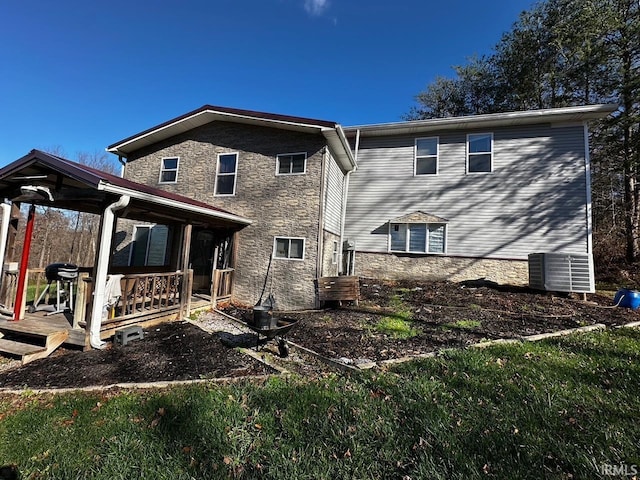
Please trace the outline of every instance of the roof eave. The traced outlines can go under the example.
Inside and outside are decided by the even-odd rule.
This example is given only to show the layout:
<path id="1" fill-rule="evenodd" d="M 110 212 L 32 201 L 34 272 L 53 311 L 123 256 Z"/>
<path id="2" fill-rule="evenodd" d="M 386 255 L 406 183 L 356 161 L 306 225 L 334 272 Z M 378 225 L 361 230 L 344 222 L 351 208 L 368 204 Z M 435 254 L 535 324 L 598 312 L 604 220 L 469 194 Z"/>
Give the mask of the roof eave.
<path id="1" fill-rule="evenodd" d="M 397 134 L 409 134 L 440 130 L 457 130 L 479 128 L 487 128 L 544 123 L 555 123 L 582 122 L 607 116 L 617 110 L 618 106 L 614 104 L 597 104 L 583 106 L 521 111 L 480 115 L 442 118 L 412 121 L 354 126 L 345 128 L 346 132 L 353 133 L 359 130 L 361 135 L 374 136 Z"/>
<path id="2" fill-rule="evenodd" d="M 229 111 L 223 111 L 212 108 L 202 108 L 185 115 L 108 146 L 106 151 L 125 157 L 131 152 L 214 121 L 227 121 L 282 129 L 310 133 L 318 133 L 333 123 L 319 120 L 316 124 L 310 119 L 301 118 L 297 122 L 294 117 L 283 117 L 277 119 L 278 115 L 271 116 L 257 112 Z"/>
<path id="3" fill-rule="evenodd" d="M 326 128 L 321 131 L 327 141 L 330 151 L 341 167 L 343 171 L 347 172 L 355 170 L 357 167 L 356 162 L 345 134 L 342 128 L 339 124 L 335 124 L 335 128 Z"/>
<path id="4" fill-rule="evenodd" d="M 252 221 L 243 217 L 226 212 L 218 211 L 168 198 L 153 195 L 102 181 L 98 186 L 98 190 L 102 190 L 106 192 L 118 195 L 127 195 L 133 198 L 162 206 L 175 208 L 226 221 L 237 223 L 244 225 L 252 225 Z"/>

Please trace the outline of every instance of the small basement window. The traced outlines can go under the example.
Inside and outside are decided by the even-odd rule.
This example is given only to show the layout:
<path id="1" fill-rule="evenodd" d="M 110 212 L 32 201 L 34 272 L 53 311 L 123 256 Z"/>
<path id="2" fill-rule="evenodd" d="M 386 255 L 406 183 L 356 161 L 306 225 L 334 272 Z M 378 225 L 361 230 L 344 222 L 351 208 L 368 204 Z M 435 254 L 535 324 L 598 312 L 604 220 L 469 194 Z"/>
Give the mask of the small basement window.
<path id="1" fill-rule="evenodd" d="M 164 158 L 162 159 L 160 175 L 159 183 L 176 183 L 178 174 L 179 158 L 177 157 L 171 157 L 169 158 Z"/>
<path id="2" fill-rule="evenodd" d="M 304 260 L 304 254 L 305 238 L 277 237 L 275 237 L 274 242 L 274 249 L 273 254 L 274 258 L 294 260 Z"/>
<path id="3" fill-rule="evenodd" d="M 428 254 L 442 254 L 446 252 L 445 246 L 446 228 L 446 224 L 404 223 L 390 223 L 389 232 L 389 251 L 394 252 L 419 253 Z"/>
<path id="4" fill-rule="evenodd" d="M 277 155 L 276 175 L 287 175 L 302 174 L 306 173 L 306 166 L 307 152 L 302 153 L 282 154 Z"/>

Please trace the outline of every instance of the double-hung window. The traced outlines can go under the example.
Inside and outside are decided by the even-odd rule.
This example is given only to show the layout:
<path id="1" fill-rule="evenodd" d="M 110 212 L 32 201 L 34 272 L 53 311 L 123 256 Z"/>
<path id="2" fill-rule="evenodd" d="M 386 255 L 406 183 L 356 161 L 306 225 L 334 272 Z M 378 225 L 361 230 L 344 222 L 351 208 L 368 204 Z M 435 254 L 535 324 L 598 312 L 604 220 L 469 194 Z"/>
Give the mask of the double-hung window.
<path id="1" fill-rule="evenodd" d="M 284 237 L 275 237 L 274 244 L 273 257 L 279 259 L 300 260 L 304 260 L 304 248 L 305 240 L 304 238 Z"/>
<path id="2" fill-rule="evenodd" d="M 215 195 L 234 195 L 235 193 L 238 158 L 238 153 L 225 153 L 223 154 L 218 154 L 217 161 L 215 191 Z"/>
<path id="3" fill-rule="evenodd" d="M 417 138 L 415 141 L 415 150 L 414 175 L 433 175 L 437 174 L 438 166 L 438 137 L 431 137 L 427 138 Z"/>
<path id="4" fill-rule="evenodd" d="M 179 158 L 177 157 L 170 157 L 168 158 L 164 158 L 162 159 L 160 175 L 159 183 L 176 183 L 178 174 Z"/>
<path id="5" fill-rule="evenodd" d="M 426 254 L 441 254 L 445 253 L 445 236 L 446 224 L 428 223 L 389 223 L 389 248 L 391 252 L 421 253 Z"/>
<path id="6" fill-rule="evenodd" d="M 306 164 L 307 154 L 306 153 L 278 154 L 276 162 L 276 175 L 285 175 L 304 174 L 306 171 Z"/>
<path id="7" fill-rule="evenodd" d="M 133 240 L 130 255 L 129 266 L 161 266 L 165 265 L 169 243 L 169 228 L 165 225 L 141 225 L 134 228 Z"/>
<path id="8" fill-rule="evenodd" d="M 489 133 L 483 133 L 481 134 L 469 134 L 467 137 L 467 173 L 488 173 L 492 172 L 493 166 L 493 134 Z"/>

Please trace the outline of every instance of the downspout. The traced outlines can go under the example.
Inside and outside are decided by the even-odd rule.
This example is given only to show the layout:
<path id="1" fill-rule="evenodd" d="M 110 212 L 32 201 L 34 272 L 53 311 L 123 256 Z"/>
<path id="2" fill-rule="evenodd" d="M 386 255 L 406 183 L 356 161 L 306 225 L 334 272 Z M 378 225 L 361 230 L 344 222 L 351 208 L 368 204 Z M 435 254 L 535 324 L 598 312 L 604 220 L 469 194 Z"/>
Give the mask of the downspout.
<path id="1" fill-rule="evenodd" d="M 349 186 L 350 176 L 354 169 L 347 171 L 343 184 L 343 199 L 341 216 L 340 235 L 340 245 L 339 247 L 340 257 L 342 260 L 344 253 L 343 249 L 344 243 L 344 235 L 346 219 L 346 214 Z M 356 134 L 354 159 L 356 167 L 358 164 L 358 154 L 360 139 L 360 129 L 356 129 Z M 339 273 L 345 273 L 343 270 L 343 263 L 341 260 L 339 268 Z M 348 276 L 351 272 L 347 271 L 346 273 Z"/>
<path id="2" fill-rule="evenodd" d="M 317 260 L 316 263 L 316 278 L 319 278 L 323 274 L 324 244 L 324 214 L 326 203 L 326 189 L 325 187 L 327 179 L 326 177 L 327 173 L 326 171 L 327 159 L 329 155 L 328 147 L 325 146 L 322 156 L 321 171 L 320 194 L 319 202 L 320 204 L 318 222 Z"/>
<path id="3" fill-rule="evenodd" d="M 90 327 L 90 343 L 91 347 L 99 349 L 103 348 L 105 344 L 100 337 L 100 330 L 105 300 L 105 294 L 108 270 L 115 219 L 115 212 L 124 208 L 129 204 L 131 197 L 127 195 L 122 195 L 120 199 L 106 207 L 102 220 L 99 253 L 96 268 L 94 283 L 94 296 L 93 300 Z"/>

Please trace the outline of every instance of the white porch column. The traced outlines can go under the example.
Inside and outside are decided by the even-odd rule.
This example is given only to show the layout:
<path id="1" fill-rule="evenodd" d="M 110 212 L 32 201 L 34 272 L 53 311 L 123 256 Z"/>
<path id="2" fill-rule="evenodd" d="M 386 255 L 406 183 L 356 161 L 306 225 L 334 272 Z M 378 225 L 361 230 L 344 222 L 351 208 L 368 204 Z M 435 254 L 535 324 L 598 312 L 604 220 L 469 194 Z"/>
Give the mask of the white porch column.
<path id="1" fill-rule="evenodd" d="M 94 295 L 90 320 L 90 343 L 91 347 L 100 349 L 104 347 L 105 343 L 100 339 L 100 330 L 103 311 L 105 304 L 105 293 L 107 280 L 109 261 L 111 254 L 111 249 L 115 219 L 115 212 L 124 208 L 129 204 L 131 196 L 126 195 L 122 195 L 119 200 L 113 203 L 106 208 L 102 217 L 101 232 L 96 270 L 94 281 Z"/>

